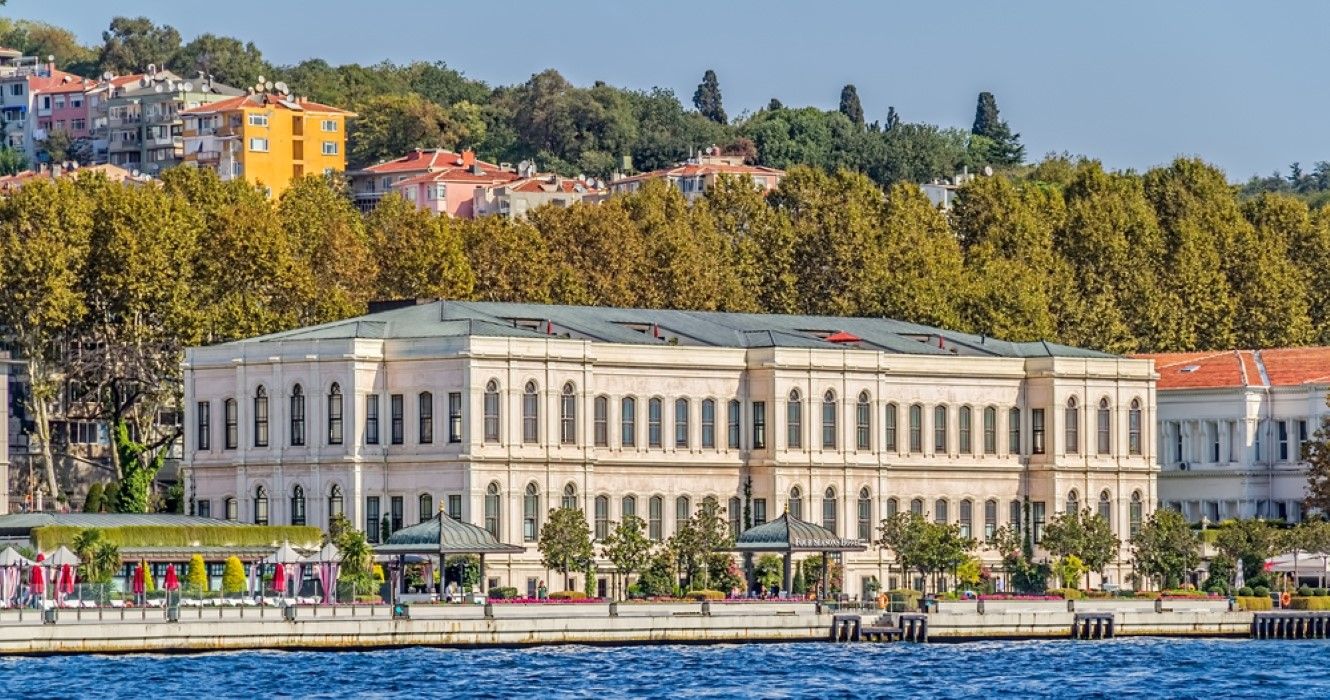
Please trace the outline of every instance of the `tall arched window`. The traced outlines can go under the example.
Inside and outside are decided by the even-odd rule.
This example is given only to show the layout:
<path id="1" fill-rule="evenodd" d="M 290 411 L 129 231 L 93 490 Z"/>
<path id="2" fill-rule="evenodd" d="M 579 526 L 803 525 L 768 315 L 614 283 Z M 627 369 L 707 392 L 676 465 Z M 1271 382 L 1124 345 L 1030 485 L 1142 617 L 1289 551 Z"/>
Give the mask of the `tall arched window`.
<path id="1" fill-rule="evenodd" d="M 609 497 L 606 495 L 598 495 L 594 501 L 594 540 L 603 541 L 609 536 Z"/>
<path id="2" fill-rule="evenodd" d="M 1076 396 L 1068 397 L 1065 409 L 1065 426 L 1064 433 L 1066 454 L 1078 454 L 1080 450 L 1079 439 L 1079 406 Z"/>
<path id="3" fill-rule="evenodd" d="M 484 502 L 484 528 L 494 536 L 501 539 L 501 507 L 500 488 L 498 482 L 492 482 L 487 486 Z"/>
<path id="4" fill-rule="evenodd" d="M 225 437 L 224 444 L 226 449 L 236 449 L 238 446 L 238 409 L 236 400 L 232 398 L 227 398 L 224 403 L 224 427 Z"/>
<path id="5" fill-rule="evenodd" d="M 675 437 L 675 447 L 687 449 L 690 445 L 690 402 L 684 398 L 678 398 L 675 402 L 675 415 L 674 419 Z"/>
<path id="6" fill-rule="evenodd" d="M 742 531 L 741 510 L 741 500 L 736 496 L 729 499 L 729 505 L 727 511 L 730 533 L 732 538 L 737 538 Z"/>
<path id="7" fill-rule="evenodd" d="M 631 447 L 636 445 L 636 399 L 633 397 L 624 397 L 621 401 L 621 436 L 620 441 L 621 447 Z"/>
<path id="8" fill-rule="evenodd" d="M 733 399 L 727 403 L 727 447 L 730 449 L 740 449 L 741 441 L 741 412 L 742 406 L 740 401 Z"/>
<path id="9" fill-rule="evenodd" d="M 912 515 L 917 515 L 922 516 L 924 513 L 924 503 L 922 498 L 915 498 L 911 500 L 910 507 L 910 511 Z"/>
<path id="10" fill-rule="evenodd" d="M 658 448 L 663 446 L 662 422 L 662 400 L 658 397 L 654 397 L 649 400 L 648 409 L 648 446 L 654 448 Z"/>
<path id="11" fill-rule="evenodd" d="M 1143 505 L 1142 496 L 1140 491 L 1134 491 L 1131 495 L 1131 499 L 1129 505 L 1129 536 L 1135 536 L 1141 530 L 1143 519 Z"/>
<path id="12" fill-rule="evenodd" d="M 838 408 L 836 395 L 833 390 L 829 390 L 824 394 L 822 408 L 822 448 L 827 449 L 835 449 L 837 445 L 837 418 Z"/>
<path id="13" fill-rule="evenodd" d="M 1129 412 L 1128 438 L 1129 446 L 1129 453 L 1132 455 L 1142 455 L 1142 416 L 1141 403 L 1139 399 L 1133 399 L 1130 405 Z"/>
<path id="14" fill-rule="evenodd" d="M 224 501 L 224 516 L 227 521 L 235 522 L 238 518 L 238 508 L 237 499 L 234 497 L 227 497 Z"/>
<path id="15" fill-rule="evenodd" d="M 560 399 L 560 444 L 571 445 L 577 443 L 577 403 L 574 384 L 567 382 L 562 389 Z"/>
<path id="16" fill-rule="evenodd" d="M 787 509 L 791 517 L 802 520 L 802 509 L 803 501 L 801 488 L 797 485 L 791 487 L 789 494 Z"/>
<path id="17" fill-rule="evenodd" d="M 418 394 L 418 431 L 419 443 L 424 444 L 432 443 L 433 437 L 433 401 L 431 392 L 425 391 Z"/>
<path id="18" fill-rule="evenodd" d="M 797 387 L 789 392 L 787 404 L 787 432 L 786 443 L 787 449 L 799 449 L 802 445 L 802 397 Z"/>
<path id="19" fill-rule="evenodd" d="M 484 441 L 488 443 L 497 443 L 500 439 L 500 403 L 499 386 L 497 380 L 492 379 L 487 382 L 483 399 Z"/>
<path id="20" fill-rule="evenodd" d="M 523 500 L 523 541 L 528 542 L 537 542 L 539 534 L 539 488 L 535 482 L 529 482 L 525 489 Z"/>
<path id="21" fill-rule="evenodd" d="M 657 542 L 663 540 L 663 497 L 657 495 L 651 497 L 649 501 L 648 536 L 650 540 Z"/>
<path id="22" fill-rule="evenodd" d="M 524 388 L 522 407 L 523 442 L 527 444 L 536 444 L 539 440 L 539 399 L 536 382 L 528 381 Z"/>
<path id="23" fill-rule="evenodd" d="M 870 396 L 866 390 L 859 394 L 856 406 L 856 451 L 867 451 L 871 449 L 871 405 Z"/>
<path id="24" fill-rule="evenodd" d="M 344 514 L 344 499 L 341 485 L 333 484 L 330 489 L 328 497 L 328 514 L 330 519 Z"/>
<path id="25" fill-rule="evenodd" d="M 1097 414 L 1097 454 L 1102 455 L 1106 455 L 1110 454 L 1111 448 L 1111 420 L 1110 403 L 1108 398 L 1106 397 L 1100 399 Z"/>
<path id="26" fill-rule="evenodd" d="M 1068 493 L 1065 512 L 1068 514 L 1079 514 L 1079 493 L 1074 489 Z"/>
<path id="27" fill-rule="evenodd" d="M 866 487 L 860 489 L 857 505 L 857 535 L 859 540 L 864 541 L 870 541 L 872 538 L 872 503 L 870 490 Z"/>
<path id="28" fill-rule="evenodd" d="M 577 487 L 573 482 L 568 482 L 563 489 L 561 503 L 561 507 L 565 509 L 580 509 L 577 496 Z"/>
<path id="29" fill-rule="evenodd" d="M 691 518 L 692 513 L 690 500 L 688 496 L 680 496 L 676 498 L 675 534 L 678 534 Z"/>
<path id="30" fill-rule="evenodd" d="M 637 498 L 633 495 L 627 495 L 622 498 L 621 503 L 621 520 L 625 522 L 631 517 L 637 517 Z"/>
<path id="31" fill-rule="evenodd" d="M 593 404 L 593 441 L 595 446 L 601 447 L 605 447 L 609 445 L 608 428 L 608 397 L 602 395 L 595 397 Z"/>
<path id="32" fill-rule="evenodd" d="M 1103 519 L 1110 529 L 1112 528 L 1112 513 L 1111 494 L 1106 488 L 1099 495 L 1098 508 L 1097 513 L 1099 517 Z"/>
<path id="33" fill-rule="evenodd" d="M 997 407 L 989 406 L 984 409 L 983 419 L 984 423 L 983 449 L 985 454 L 995 454 L 997 450 L 997 427 L 996 423 L 997 417 Z"/>
<path id="34" fill-rule="evenodd" d="M 292 389 L 290 400 L 290 445 L 295 446 L 305 446 L 305 398 L 301 384 L 295 384 Z"/>
<path id="35" fill-rule="evenodd" d="M 893 402 L 887 404 L 884 408 L 884 433 L 883 450 L 887 452 L 894 452 L 898 451 L 898 405 Z"/>
<path id="36" fill-rule="evenodd" d="M 838 534 L 837 519 L 837 514 L 838 506 L 836 494 L 834 487 L 827 487 L 824 493 L 822 504 L 822 520 L 823 527 L 832 532 Z"/>
<path id="37" fill-rule="evenodd" d="M 426 522 L 434 517 L 434 504 L 432 495 L 428 493 L 421 493 L 418 497 L 418 518 L 419 522 Z"/>
<path id="38" fill-rule="evenodd" d="M 269 502 L 267 490 L 263 485 L 258 485 L 255 490 L 253 501 L 253 508 L 254 524 L 259 525 L 267 525 L 269 522 Z"/>
<path id="39" fill-rule="evenodd" d="M 343 395 L 339 384 L 335 382 L 330 387 L 328 399 L 328 445 L 340 445 L 343 441 Z"/>
<path id="40" fill-rule="evenodd" d="M 948 438 L 947 434 L 948 428 L 948 408 L 944 405 L 939 405 L 934 408 L 933 424 L 934 432 L 934 454 L 948 454 Z"/>
<path id="41" fill-rule="evenodd" d="M 257 387 L 253 401 L 254 443 L 255 447 L 267 447 L 269 440 L 269 399 L 265 388 L 261 385 Z"/>
<path id="42" fill-rule="evenodd" d="M 968 406 L 962 406 L 958 412 L 958 435 L 959 443 L 958 447 L 961 454 L 972 454 L 972 409 Z"/>
<path id="43" fill-rule="evenodd" d="M 945 499 L 936 499 L 934 506 L 934 519 L 936 523 L 945 524 L 949 522 L 949 502 Z"/>
<path id="44" fill-rule="evenodd" d="M 703 399 L 701 406 L 701 447 L 705 449 L 714 449 L 716 446 L 716 403 L 714 399 Z"/>
<path id="45" fill-rule="evenodd" d="M 892 518 L 899 514 L 899 499 L 895 497 L 889 497 L 885 503 L 885 518 Z"/>
<path id="46" fill-rule="evenodd" d="M 985 502 L 984 525 L 984 539 L 987 543 L 992 541 L 996 533 L 998 516 L 998 501 L 995 499 L 990 499 Z"/>
<path id="47" fill-rule="evenodd" d="M 969 499 L 964 499 L 960 502 L 958 516 L 961 538 L 968 539 L 973 536 L 973 501 Z"/>
<path id="48" fill-rule="evenodd" d="M 290 525 L 306 525 L 306 500 L 303 486 L 298 484 L 293 487 L 290 498 Z"/>

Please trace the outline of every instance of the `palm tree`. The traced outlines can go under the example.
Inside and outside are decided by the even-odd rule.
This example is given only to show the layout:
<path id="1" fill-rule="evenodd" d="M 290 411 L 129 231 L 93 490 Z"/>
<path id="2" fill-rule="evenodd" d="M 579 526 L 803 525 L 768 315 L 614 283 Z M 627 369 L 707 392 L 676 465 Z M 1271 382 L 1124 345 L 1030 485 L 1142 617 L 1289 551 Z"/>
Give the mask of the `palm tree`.
<path id="1" fill-rule="evenodd" d="M 101 531 L 97 529 L 86 529 L 78 531 L 72 541 L 72 549 L 81 562 L 78 573 L 81 579 L 90 580 L 94 578 L 95 568 L 92 561 L 98 546 L 101 542 Z"/>

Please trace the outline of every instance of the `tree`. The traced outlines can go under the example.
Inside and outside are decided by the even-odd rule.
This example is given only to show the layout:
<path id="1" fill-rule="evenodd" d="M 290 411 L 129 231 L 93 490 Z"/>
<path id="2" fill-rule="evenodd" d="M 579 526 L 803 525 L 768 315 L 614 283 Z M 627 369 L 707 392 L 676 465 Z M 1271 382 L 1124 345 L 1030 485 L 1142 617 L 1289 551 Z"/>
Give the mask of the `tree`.
<path id="1" fill-rule="evenodd" d="M 538 547 L 542 557 L 542 566 L 560 572 L 564 578 L 564 586 L 567 591 L 569 573 L 575 571 L 585 571 L 594 563 L 594 552 L 591 541 L 591 532 L 583 512 L 576 508 L 558 508 L 550 511 L 548 519 L 541 529 Z"/>
<path id="2" fill-rule="evenodd" d="M 669 541 L 669 548 L 677 556 L 680 572 L 691 589 L 708 589 L 720 580 L 732 559 L 727 552 L 733 543 L 729 527 L 724 517 L 725 510 L 714 498 L 708 497 L 703 500 L 694 513 Z"/>
<path id="3" fill-rule="evenodd" d="M 798 278 L 793 256 L 795 237 L 792 225 L 785 213 L 768 205 L 765 194 L 753 186 L 750 179 L 721 175 L 706 192 L 703 200 L 710 223 L 728 250 L 728 258 L 733 261 L 733 273 L 736 295 L 726 307 L 735 310 L 749 310 L 770 313 L 795 313 L 800 307 L 797 288 Z"/>
<path id="4" fill-rule="evenodd" d="M 6 145 L 0 148 L 0 175 L 6 176 L 16 174 L 24 170 L 28 167 L 28 161 L 25 155 L 19 150 Z"/>
<path id="5" fill-rule="evenodd" d="M 1200 546 L 1198 540 L 1183 516 L 1176 511 L 1161 508 L 1154 511 L 1130 541 L 1137 572 L 1156 581 L 1165 589 L 1177 587 L 1200 563 Z"/>
<path id="6" fill-rule="evenodd" d="M 169 67 L 183 77 L 190 77 L 198 73 L 209 75 L 218 82 L 232 86 L 241 87 L 252 85 L 262 76 L 269 80 L 273 79 L 273 67 L 264 59 L 260 50 L 251 42 L 244 43 L 234 38 L 206 33 L 198 36 L 180 48 L 169 61 Z"/>
<path id="7" fill-rule="evenodd" d="M 858 95 L 856 86 L 852 84 L 848 84 L 843 87 L 840 95 L 839 112 L 847 117 L 851 123 L 859 127 L 864 127 L 864 112 Z"/>
<path id="8" fill-rule="evenodd" d="M 1258 585 L 1252 581 L 1264 577 L 1264 561 L 1284 551 L 1283 533 L 1266 521 L 1258 519 L 1243 519 L 1229 522 L 1220 527 L 1215 540 L 1215 547 L 1231 560 L 1240 561 L 1247 585 Z"/>
<path id="9" fill-rule="evenodd" d="M 414 149 L 446 148 L 453 149 L 474 144 L 482 139 L 484 128 L 478 114 L 472 114 L 465 108 L 446 107 L 430 101 L 416 93 L 401 95 L 385 95 L 373 97 L 355 106 L 359 117 L 353 121 L 348 136 L 350 144 L 348 161 L 352 168 L 364 167 L 388 159 L 397 157 Z"/>
<path id="10" fill-rule="evenodd" d="M 47 155 L 50 161 L 54 163 L 61 163 L 67 160 L 74 144 L 73 138 L 66 129 L 58 128 L 48 132 L 45 140 L 41 142 L 41 148 Z"/>
<path id="11" fill-rule="evenodd" d="M 1019 593 L 1042 593 L 1046 588 L 1047 579 L 1051 572 L 1047 563 L 1037 563 L 1033 561 L 1033 542 L 1027 530 L 1024 534 L 1019 527 L 1003 526 L 996 531 L 989 545 L 1001 554 L 1004 568 L 1008 573 L 1012 589 Z"/>
<path id="12" fill-rule="evenodd" d="M 873 314 L 912 322 L 948 328 L 963 328 L 961 313 L 963 303 L 969 294 L 961 249 L 943 214 L 934 208 L 917 186 L 898 182 L 888 189 L 879 232 L 885 272 L 875 286 L 878 297 L 870 305 Z"/>
<path id="13" fill-rule="evenodd" d="M 244 566 L 239 558 L 233 555 L 225 561 L 222 579 L 222 593 L 229 595 L 243 593 L 247 588 L 247 581 Z"/>
<path id="14" fill-rule="evenodd" d="M 1116 555 L 1120 544 L 1107 521 L 1087 508 L 1075 513 L 1060 513 L 1053 516 L 1045 527 L 1041 544 L 1050 554 L 1059 559 L 1075 557 L 1077 565 L 1082 568 L 1086 578 L 1086 588 L 1090 587 L 1088 577 L 1091 572 L 1100 572 Z"/>
<path id="15" fill-rule="evenodd" d="M 189 591 L 202 593 L 210 590 L 210 580 L 207 571 L 206 565 L 201 555 L 196 553 L 190 559 L 185 580 L 185 586 Z"/>
<path id="16" fill-rule="evenodd" d="M 784 574 L 782 557 L 775 554 L 762 554 L 756 560 L 754 566 L 754 579 L 764 592 L 781 587 L 784 583 L 783 578 Z"/>
<path id="17" fill-rule="evenodd" d="M 994 95 L 990 92 L 985 91 L 980 93 L 977 100 L 975 120 L 971 132 L 977 139 L 972 140 L 971 149 L 972 153 L 980 162 L 999 166 L 1009 166 L 1018 165 L 1024 160 L 1025 148 L 1019 141 L 1020 135 L 1012 132 L 1007 123 L 1001 119 Z"/>
<path id="18" fill-rule="evenodd" d="M 372 296 L 389 299 L 440 298 L 461 299 L 471 295 L 476 280 L 466 256 L 461 230 L 478 226 L 495 226 L 475 223 L 461 224 L 416 208 L 396 193 L 384 197 L 366 219 L 373 269 L 378 270 Z"/>
<path id="19" fill-rule="evenodd" d="M 113 425 L 113 441 L 123 476 L 121 480 L 115 509 L 116 513 L 149 513 L 149 498 L 153 482 L 164 463 L 169 445 L 160 445 L 154 449 L 129 437 L 128 424 L 122 421 Z"/>
<path id="20" fill-rule="evenodd" d="M 71 540 L 71 550 L 82 562 L 79 567 L 79 578 L 84 579 L 89 578 L 89 570 L 93 555 L 97 547 L 102 541 L 102 531 L 95 528 L 91 528 L 78 531 Z"/>
<path id="21" fill-rule="evenodd" d="M 150 63 L 162 69 L 170 63 L 180 49 L 181 37 L 176 29 L 168 25 L 157 26 L 147 17 L 130 18 L 119 16 L 112 19 L 109 29 L 102 33 L 103 43 L 99 58 L 100 70 L 124 74 L 143 71 Z"/>
<path id="22" fill-rule="evenodd" d="M 879 527 L 878 546 L 891 551 L 902 572 L 917 571 L 926 581 L 931 575 L 953 571 L 967 560 L 976 543 L 973 539 L 961 537 L 959 523 L 936 523 L 928 521 L 920 514 L 911 512 L 898 514 L 882 521 Z"/>
<path id="23" fill-rule="evenodd" d="M 293 180 L 278 202 L 277 213 L 292 245 L 296 264 L 308 272 L 312 285 L 312 294 L 298 318 L 299 325 L 309 325 L 363 314 L 373 292 L 374 264 L 363 220 L 346 195 L 344 183 L 321 175 L 312 175 Z"/>
<path id="24" fill-rule="evenodd" d="M 98 73 L 96 69 L 97 51 L 79 43 L 77 36 L 70 30 L 41 22 L 29 20 L 13 20 L 0 18 L 0 45 L 20 51 L 22 55 L 44 57 L 53 55 L 58 68 L 86 77 L 95 77 Z"/>
<path id="25" fill-rule="evenodd" d="M 374 577 L 373 551 L 368 543 L 364 533 L 351 526 L 342 515 L 342 521 L 335 519 L 330 526 L 330 540 L 339 550 L 341 559 L 340 563 L 339 580 L 349 582 L 352 587 L 354 595 L 373 590 L 375 586 Z"/>
<path id="26" fill-rule="evenodd" d="M 100 482 L 94 482 L 89 488 L 87 496 L 85 498 L 83 512 L 88 513 L 98 513 L 102 511 L 104 485 Z"/>
<path id="27" fill-rule="evenodd" d="M 1304 507 L 1309 510 L 1323 514 L 1330 514 L 1330 417 L 1325 417 L 1312 438 L 1301 446 L 1301 453 L 1307 466 L 1307 483 Z"/>
<path id="28" fill-rule="evenodd" d="M 715 70 L 707 69 L 704 74 L 702 81 L 697 88 L 693 96 L 693 103 L 696 109 L 704 116 L 711 121 L 723 124 L 727 122 L 727 117 L 722 105 L 722 98 Z"/>
<path id="29" fill-rule="evenodd" d="M 463 248 L 475 281 L 473 297 L 480 300 L 537 303 L 549 303 L 553 274 L 545 241 L 538 230 L 525 220 L 514 220 L 504 216 L 486 216 L 475 219 L 447 223 L 448 227 L 455 225 L 460 228 Z M 395 262 L 385 261 L 379 265 L 382 272 L 383 265 Z"/>
<path id="30" fill-rule="evenodd" d="M 1054 566 L 1055 571 L 1065 588 L 1072 588 L 1077 586 L 1082 576 L 1088 576 L 1090 569 L 1084 564 L 1080 558 L 1073 554 L 1069 554 L 1059 558 Z"/>
<path id="31" fill-rule="evenodd" d="M 617 524 L 602 544 L 602 556 L 609 560 L 614 564 L 617 575 L 622 577 L 624 590 L 628 588 L 632 575 L 642 570 L 649 559 L 653 543 L 645 536 L 642 518 L 629 515 Z"/>

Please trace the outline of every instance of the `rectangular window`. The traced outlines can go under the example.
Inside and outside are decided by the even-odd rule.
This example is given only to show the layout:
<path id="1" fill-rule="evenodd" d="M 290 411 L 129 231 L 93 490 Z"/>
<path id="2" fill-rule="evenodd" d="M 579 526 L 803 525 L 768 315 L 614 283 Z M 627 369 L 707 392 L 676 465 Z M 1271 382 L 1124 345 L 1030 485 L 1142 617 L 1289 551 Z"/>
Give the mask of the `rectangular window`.
<path id="1" fill-rule="evenodd" d="M 648 430 L 648 446 L 654 448 L 658 448 L 662 446 L 662 403 L 660 398 L 654 398 L 649 401 Z"/>
<path id="2" fill-rule="evenodd" d="M 462 517 L 462 496 L 459 494 L 449 494 L 447 497 L 447 512 L 449 516 L 460 521 Z"/>
<path id="3" fill-rule="evenodd" d="M 1021 443 L 1021 412 L 1019 408 L 1012 408 L 1009 412 L 1009 434 L 1008 453 L 1011 455 L 1019 455 L 1023 454 Z"/>
<path id="4" fill-rule="evenodd" d="M 1107 455 L 1110 453 L 1111 441 L 1111 414 L 1110 409 L 1105 406 L 1101 405 L 1097 412 L 1097 454 L 1102 455 Z"/>
<path id="5" fill-rule="evenodd" d="M 962 500 L 959 509 L 959 514 L 960 536 L 964 539 L 968 539 L 972 538 L 973 526 L 972 500 Z"/>
<path id="6" fill-rule="evenodd" d="M 420 444 L 427 444 L 432 443 L 433 435 L 432 410 L 433 408 L 432 393 L 428 392 L 422 392 L 418 397 L 418 435 Z"/>
<path id="7" fill-rule="evenodd" d="M 338 132 L 338 124 L 336 120 L 332 119 L 325 119 L 321 121 L 321 129 L 325 132 Z"/>
<path id="8" fill-rule="evenodd" d="M 802 426 L 802 403 L 797 399 L 793 397 L 787 404 L 787 428 L 786 449 L 797 449 L 801 448 Z"/>
<path id="9" fill-rule="evenodd" d="M 663 539 L 663 499 L 660 496 L 652 497 L 649 501 L 648 536 L 651 541 L 658 542 Z"/>
<path id="10" fill-rule="evenodd" d="M 716 447 L 715 414 L 715 404 L 714 400 L 708 399 L 703 401 L 701 411 L 701 447 L 708 449 L 712 449 Z"/>
<path id="11" fill-rule="evenodd" d="M 379 396 L 376 394 L 370 394 L 366 396 L 366 409 L 365 440 L 367 445 L 375 445 L 379 444 Z"/>
<path id="12" fill-rule="evenodd" d="M 1298 420 L 1298 441 L 1297 448 L 1299 459 L 1303 458 L 1305 454 L 1306 444 L 1309 438 L 1308 433 L 1308 422 L 1305 420 Z"/>
<path id="13" fill-rule="evenodd" d="M 403 444 L 404 440 L 404 399 L 402 394 L 391 394 L 390 399 L 391 443 L 397 445 Z"/>
<path id="14" fill-rule="evenodd" d="M 1032 424 L 1032 454 L 1045 454 L 1045 413 L 1044 409 L 1040 408 L 1031 410 Z"/>
<path id="15" fill-rule="evenodd" d="M 495 384 L 494 391 L 487 390 L 484 396 L 484 440 L 491 443 L 499 441 L 500 425 L 499 417 L 500 413 L 500 397 Z"/>
<path id="16" fill-rule="evenodd" d="M 934 410 L 934 419 L 933 423 L 934 435 L 934 454 L 948 454 L 948 412 L 946 406 L 937 406 Z"/>
<path id="17" fill-rule="evenodd" d="M 237 402 L 233 399 L 226 401 L 224 406 L 225 412 L 224 418 L 225 422 L 225 449 L 236 449 L 238 445 L 238 411 Z"/>
<path id="18" fill-rule="evenodd" d="M 338 387 L 334 385 L 328 399 L 328 445 L 341 445 L 343 441 L 343 397 Z"/>
<path id="19" fill-rule="evenodd" d="M 448 394 L 449 418 L 448 439 L 449 443 L 460 443 L 462 439 L 463 426 L 462 425 L 462 396 L 460 392 L 451 392 Z"/>
<path id="20" fill-rule="evenodd" d="M 267 152 L 269 149 L 269 141 L 265 138 L 249 138 L 249 150 L 253 152 Z"/>
<path id="21" fill-rule="evenodd" d="M 224 516 L 226 520 L 233 522 L 238 520 L 238 502 L 236 498 L 227 498 L 224 502 Z"/>
<path id="22" fill-rule="evenodd" d="M 603 541 L 608 537 L 609 531 L 609 499 L 605 496 L 598 496 L 594 502 L 594 538 L 598 541 Z"/>
<path id="23" fill-rule="evenodd" d="M 210 450 L 210 402 L 206 401 L 201 401 L 196 403 L 197 415 L 196 444 L 196 450 Z"/>
<path id="24" fill-rule="evenodd" d="M 837 423 L 838 404 L 833 396 L 829 393 L 828 397 L 822 403 L 822 448 L 827 449 L 836 449 L 837 443 L 838 421 Z"/>
<path id="25" fill-rule="evenodd" d="M 765 449 L 766 431 L 765 406 L 765 402 L 752 402 L 752 447 L 756 450 Z"/>
<path id="26" fill-rule="evenodd" d="M 210 509 L 211 503 L 208 499 L 199 499 L 196 504 L 196 512 L 198 517 L 207 518 L 211 517 Z"/>
<path id="27" fill-rule="evenodd" d="M 908 419 L 909 441 L 909 449 L 911 453 L 918 453 L 922 452 L 922 406 L 916 404 L 910 406 Z"/>
<path id="28" fill-rule="evenodd" d="M 636 424 L 636 400 L 631 397 L 625 397 L 621 402 L 621 447 L 630 447 L 635 446 Z"/>
<path id="29" fill-rule="evenodd" d="M 991 541 L 995 535 L 997 527 L 998 511 L 998 502 L 995 500 L 990 500 L 985 503 L 984 541 Z"/>
<path id="30" fill-rule="evenodd" d="M 992 407 L 987 407 L 984 412 L 984 454 L 996 454 L 997 449 L 996 436 L 996 421 L 997 413 L 996 409 Z"/>
<path id="31" fill-rule="evenodd" d="M 602 396 L 595 399 L 593 405 L 593 438 L 595 446 L 603 447 L 608 446 L 608 399 Z"/>
<path id="32" fill-rule="evenodd" d="M 883 450 L 887 452 L 896 452 L 898 449 L 898 408 L 896 404 L 892 403 L 887 405 L 884 414 L 885 425 L 884 436 Z"/>
<path id="33" fill-rule="evenodd" d="M 1064 412 L 1064 432 L 1065 452 L 1068 454 L 1078 454 L 1080 450 L 1079 439 L 1079 408 L 1075 405 L 1073 400 L 1073 405 L 1069 405 Z"/>
<path id="34" fill-rule="evenodd" d="M 680 399 L 675 401 L 675 442 L 676 448 L 688 448 L 690 444 L 689 435 L 689 426 L 691 406 L 689 401 L 685 399 Z"/>
<path id="35" fill-rule="evenodd" d="M 392 496 L 390 501 L 391 505 L 391 532 L 395 532 L 402 529 L 404 520 L 404 498 L 401 496 Z"/>
<path id="36" fill-rule="evenodd" d="M 740 449 L 741 437 L 741 403 L 737 400 L 731 400 L 728 405 L 727 428 L 728 436 L 728 440 L 727 444 L 730 449 Z"/>
<path id="37" fill-rule="evenodd" d="M 268 126 L 269 122 L 268 116 L 263 114 L 248 114 L 248 124 L 251 126 L 255 126 L 264 127 Z"/>
<path id="38" fill-rule="evenodd" d="M 1280 461 L 1288 461 L 1290 452 L 1289 449 L 1289 435 L 1288 422 L 1284 421 L 1279 421 L 1276 423 L 1278 439 L 1278 452 Z"/>
<path id="39" fill-rule="evenodd" d="M 1211 421 L 1207 423 L 1207 430 L 1210 441 L 1210 447 L 1211 463 L 1218 463 L 1220 460 L 1220 424 L 1216 421 Z"/>
<path id="40" fill-rule="evenodd" d="M 1014 500 L 1010 502 L 1009 515 L 1009 522 L 1010 526 L 1014 532 L 1019 533 L 1023 530 L 1022 505 L 1019 500 Z"/>
<path id="41" fill-rule="evenodd" d="M 322 141 L 322 154 L 326 156 L 334 156 L 338 154 L 339 150 L 339 144 L 335 141 Z"/>
<path id="42" fill-rule="evenodd" d="M 365 530 L 366 538 L 369 543 L 379 543 L 381 539 L 380 536 L 380 500 L 378 496 L 371 496 L 366 497 L 365 524 Z"/>
<path id="43" fill-rule="evenodd" d="M 1045 503 L 1042 501 L 1035 501 L 1031 503 L 1032 521 L 1032 532 L 1034 544 L 1040 543 L 1042 539 L 1045 522 Z"/>
<path id="44" fill-rule="evenodd" d="M 765 498 L 755 498 L 752 502 L 752 511 L 753 525 L 755 526 L 767 523 L 767 502 Z"/>
<path id="45" fill-rule="evenodd" d="M 856 449 L 860 451 L 866 451 L 871 449 L 871 406 L 866 400 L 860 400 L 856 406 Z"/>
<path id="46" fill-rule="evenodd" d="M 959 412 L 958 417 L 958 426 L 959 452 L 962 454 L 970 454 L 972 451 L 972 409 L 969 407 L 962 407 Z"/>
<path id="47" fill-rule="evenodd" d="M 560 397 L 560 443 L 567 445 L 575 444 L 577 440 L 577 426 L 576 422 L 577 408 L 577 400 L 575 394 L 571 390 L 571 385 L 567 385 Z"/>

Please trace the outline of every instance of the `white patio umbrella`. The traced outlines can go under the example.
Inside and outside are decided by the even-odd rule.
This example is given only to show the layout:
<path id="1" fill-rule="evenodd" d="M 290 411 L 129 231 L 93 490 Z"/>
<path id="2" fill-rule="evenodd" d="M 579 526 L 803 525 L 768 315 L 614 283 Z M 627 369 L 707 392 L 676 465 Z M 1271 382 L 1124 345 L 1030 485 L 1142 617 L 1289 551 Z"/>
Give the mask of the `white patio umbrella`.
<path id="1" fill-rule="evenodd" d="M 269 556 L 264 558 L 260 563 L 277 565 L 275 573 L 281 573 L 280 590 L 284 597 L 290 589 L 289 582 L 293 579 L 298 583 L 302 580 L 301 571 L 301 563 L 306 559 L 288 543 L 284 541 L 282 545 Z M 274 581 L 275 586 L 280 582 Z"/>
<path id="2" fill-rule="evenodd" d="M 63 545 L 48 556 L 45 563 L 53 567 L 60 567 L 65 565 L 76 566 L 82 563 L 80 558 L 65 546 Z"/>

